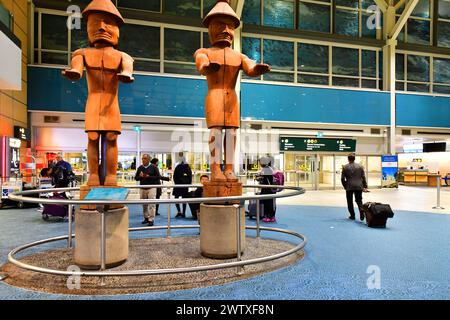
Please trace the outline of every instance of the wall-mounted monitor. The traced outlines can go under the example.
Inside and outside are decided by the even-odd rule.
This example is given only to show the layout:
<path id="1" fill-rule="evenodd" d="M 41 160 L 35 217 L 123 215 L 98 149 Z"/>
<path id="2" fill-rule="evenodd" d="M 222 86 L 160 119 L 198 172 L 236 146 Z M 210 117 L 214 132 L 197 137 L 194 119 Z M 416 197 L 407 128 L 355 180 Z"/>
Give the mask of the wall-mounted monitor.
<path id="1" fill-rule="evenodd" d="M 446 150 L 446 142 L 440 142 L 438 143 L 424 143 L 423 146 L 423 151 L 424 153 L 431 152 L 445 152 Z"/>

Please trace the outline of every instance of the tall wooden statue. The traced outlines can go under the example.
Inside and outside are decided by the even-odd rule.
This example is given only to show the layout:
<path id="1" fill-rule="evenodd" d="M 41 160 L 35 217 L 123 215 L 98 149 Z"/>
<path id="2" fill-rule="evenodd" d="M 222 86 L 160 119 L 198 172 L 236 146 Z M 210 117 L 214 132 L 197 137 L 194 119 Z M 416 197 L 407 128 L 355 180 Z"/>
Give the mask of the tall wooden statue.
<path id="1" fill-rule="evenodd" d="M 88 87 L 88 98 L 85 113 L 85 130 L 88 134 L 88 141 L 87 155 L 90 175 L 88 181 L 90 187 L 102 185 L 117 186 L 117 172 L 118 154 L 117 139 L 121 131 L 121 119 L 118 98 L 119 81 L 126 83 L 133 83 L 133 59 L 127 54 L 116 49 L 119 42 L 119 28 L 124 22 L 120 13 L 110 0 L 93 0 L 82 13 L 83 18 L 87 18 L 87 31 L 91 48 L 77 50 L 73 53 L 70 69 L 63 71 L 63 75 L 70 80 L 78 80 L 82 77 L 84 68 L 86 68 Z M 106 149 L 102 162 L 104 166 L 104 172 L 99 171 L 99 145 Z"/>
<path id="2" fill-rule="evenodd" d="M 219 0 L 202 22 L 208 28 L 210 41 L 212 47 L 199 49 L 194 55 L 198 71 L 207 78 L 208 92 L 205 101 L 206 120 L 210 133 L 209 143 L 211 159 L 211 181 L 204 184 L 204 197 L 213 197 L 238 196 L 242 195 L 242 184 L 238 180 L 234 172 L 234 166 L 237 130 L 240 126 L 240 112 L 239 103 L 235 88 L 239 72 L 243 70 L 247 75 L 255 77 L 270 71 L 269 65 L 256 63 L 243 54 L 231 48 L 234 37 L 234 30 L 240 25 L 240 21 L 227 0 Z M 200 238 L 201 253 L 205 256 L 215 258 L 229 258 L 237 256 L 236 228 L 236 209 L 228 202 L 218 202 L 201 204 L 200 215 L 201 219 Z M 245 245 L 245 227 L 244 208 L 239 208 L 241 224 L 241 236 L 240 249 L 243 253 Z M 224 171 L 221 167 L 223 152 L 225 160 Z"/>
<path id="3" fill-rule="evenodd" d="M 88 91 L 88 96 L 85 113 L 85 130 L 88 135 L 88 143 L 87 154 L 89 169 L 89 176 L 87 186 L 80 187 L 80 198 L 84 199 L 88 193 L 94 189 L 110 187 L 117 187 L 117 175 L 118 153 L 117 139 L 121 131 L 121 119 L 118 98 L 119 81 L 126 83 L 133 83 L 133 59 L 125 53 L 117 50 L 119 39 L 119 28 L 125 21 L 111 0 L 93 0 L 82 13 L 84 19 L 87 19 L 87 32 L 91 48 L 79 49 L 73 53 L 70 69 L 63 71 L 63 75 L 70 80 L 81 80 L 85 68 L 87 77 Z M 129 249 L 128 226 L 129 215 L 128 208 L 122 205 L 106 206 L 102 209 L 109 212 L 105 214 L 106 242 L 105 256 L 101 256 L 100 241 L 101 229 L 100 216 L 95 205 L 82 206 L 77 210 L 75 222 L 76 232 L 76 245 L 74 255 L 75 263 L 83 268 L 92 269 L 116 266 L 127 260 Z M 101 153 L 101 167 L 99 163 L 99 157 Z"/>
<path id="4" fill-rule="evenodd" d="M 211 156 L 211 182 L 237 181 L 233 168 L 236 144 L 236 133 L 240 125 L 240 111 L 238 98 L 235 89 L 239 71 L 243 70 L 248 76 L 257 77 L 269 71 L 270 67 L 266 64 L 257 64 L 245 55 L 231 48 L 234 37 L 234 30 L 239 27 L 240 21 L 236 14 L 230 6 L 228 0 L 218 0 L 215 6 L 204 19 L 203 23 L 208 29 L 210 42 L 213 47 L 200 49 L 194 54 L 198 71 L 207 78 L 208 86 L 208 93 L 205 100 L 206 120 L 210 133 L 209 143 Z M 221 171 L 220 165 L 222 161 L 223 151 L 225 156 L 224 172 Z M 225 137 L 222 136 L 225 129 Z"/>

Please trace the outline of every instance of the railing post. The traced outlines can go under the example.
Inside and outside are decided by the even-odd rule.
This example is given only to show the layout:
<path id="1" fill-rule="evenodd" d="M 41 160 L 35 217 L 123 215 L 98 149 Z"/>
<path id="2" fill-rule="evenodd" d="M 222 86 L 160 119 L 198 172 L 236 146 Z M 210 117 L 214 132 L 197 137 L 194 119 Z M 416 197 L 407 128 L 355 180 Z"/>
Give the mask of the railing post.
<path id="1" fill-rule="evenodd" d="M 169 202 L 168 207 L 168 218 L 167 235 L 166 233 L 167 238 L 170 238 L 171 236 L 171 228 L 170 230 L 171 224 L 171 205 Z M 167 195 L 169 200 L 171 198 L 171 194 L 168 188 Z"/>
<path id="2" fill-rule="evenodd" d="M 73 205 L 69 203 L 68 208 L 68 244 L 68 248 L 72 248 L 72 229 L 73 225 L 72 224 Z"/>
<path id="3" fill-rule="evenodd" d="M 446 209 L 442 207 L 441 207 L 440 203 L 440 199 L 441 183 L 441 177 L 440 175 L 436 178 L 437 182 L 437 205 L 432 209 Z"/>
<path id="4" fill-rule="evenodd" d="M 241 255 L 241 214 L 240 205 L 236 204 L 232 205 L 236 210 L 236 229 L 237 257 L 237 261 L 239 262 L 242 260 Z M 237 269 L 237 274 L 242 274 L 243 270 L 242 266 L 238 266 Z"/>

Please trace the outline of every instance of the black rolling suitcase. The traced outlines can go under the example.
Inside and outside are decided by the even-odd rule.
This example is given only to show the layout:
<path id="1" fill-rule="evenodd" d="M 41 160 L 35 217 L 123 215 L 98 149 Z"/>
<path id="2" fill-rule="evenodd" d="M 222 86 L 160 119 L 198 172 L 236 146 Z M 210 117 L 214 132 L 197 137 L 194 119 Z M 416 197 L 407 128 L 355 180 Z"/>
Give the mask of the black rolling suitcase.
<path id="1" fill-rule="evenodd" d="M 368 202 L 363 205 L 363 209 L 367 224 L 368 227 L 377 228 L 386 228 L 387 218 L 393 218 L 394 214 L 391 208 L 388 204 L 384 204 L 372 202 Z"/>

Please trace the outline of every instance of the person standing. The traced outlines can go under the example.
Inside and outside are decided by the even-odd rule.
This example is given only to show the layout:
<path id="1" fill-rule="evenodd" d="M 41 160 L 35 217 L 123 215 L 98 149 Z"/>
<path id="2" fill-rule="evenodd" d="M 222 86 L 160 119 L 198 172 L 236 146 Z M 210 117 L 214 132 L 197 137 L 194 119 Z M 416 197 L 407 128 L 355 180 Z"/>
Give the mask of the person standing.
<path id="1" fill-rule="evenodd" d="M 140 185 L 144 185 L 148 186 L 160 184 L 161 177 L 158 168 L 155 166 L 150 164 L 150 157 L 147 153 L 142 156 L 142 165 L 138 168 L 135 176 L 135 180 L 139 181 Z M 144 204 L 143 207 L 143 213 L 144 219 L 141 224 L 147 224 L 150 226 L 154 226 L 154 221 L 156 210 L 156 204 Z M 140 188 L 140 199 L 156 199 L 156 188 Z"/>
<path id="2" fill-rule="evenodd" d="M 155 158 L 154 157 L 151 161 L 151 165 L 154 166 L 158 174 L 159 178 L 156 182 L 155 184 L 160 185 L 161 185 L 161 180 L 166 181 L 170 181 L 170 179 L 161 175 L 160 176 L 159 166 L 158 168 L 159 163 L 159 159 Z M 160 199 L 160 198 L 162 194 L 162 188 L 157 188 L 156 191 L 156 199 Z M 158 211 L 159 209 L 159 204 L 156 204 L 156 206 L 155 215 L 159 215 Z"/>
<path id="3" fill-rule="evenodd" d="M 192 184 L 192 173 L 191 169 L 184 156 L 180 153 L 181 159 L 180 163 L 176 166 L 174 171 L 173 178 L 175 184 L 188 185 Z M 176 198 L 188 198 L 189 196 L 188 187 L 177 188 L 175 187 L 173 191 L 173 196 Z M 186 214 L 187 204 L 183 202 L 183 211 L 181 211 L 180 204 L 176 204 L 177 212 L 176 218 L 182 217 L 184 218 Z"/>
<path id="4" fill-rule="evenodd" d="M 368 188 L 365 175 L 364 168 L 360 165 L 355 162 L 355 154 L 352 153 L 348 155 L 348 161 L 349 163 L 343 166 L 341 176 L 341 182 L 346 192 L 348 210 L 350 214 L 349 219 L 355 220 L 355 214 L 353 202 L 353 195 L 355 195 L 355 202 L 357 203 L 360 214 L 360 220 L 363 221 L 364 219 L 364 213 L 362 209 L 363 204 L 362 201 L 362 192 L 368 192 L 367 188 Z"/>
<path id="5" fill-rule="evenodd" d="M 68 172 L 73 172 L 72 167 L 70 163 L 64 160 L 61 154 L 58 154 L 56 157 L 56 162 L 55 167 L 62 167 Z"/>
<path id="6" fill-rule="evenodd" d="M 271 159 L 268 157 L 264 157 L 260 159 L 260 163 L 262 168 L 259 177 L 259 183 L 262 185 L 273 185 L 273 176 L 274 172 L 271 166 Z M 263 222 L 276 222 L 275 216 L 274 203 L 274 199 L 261 200 L 264 215 Z M 261 194 L 274 194 L 273 190 L 270 188 L 261 188 Z"/>

